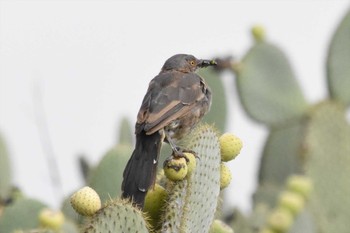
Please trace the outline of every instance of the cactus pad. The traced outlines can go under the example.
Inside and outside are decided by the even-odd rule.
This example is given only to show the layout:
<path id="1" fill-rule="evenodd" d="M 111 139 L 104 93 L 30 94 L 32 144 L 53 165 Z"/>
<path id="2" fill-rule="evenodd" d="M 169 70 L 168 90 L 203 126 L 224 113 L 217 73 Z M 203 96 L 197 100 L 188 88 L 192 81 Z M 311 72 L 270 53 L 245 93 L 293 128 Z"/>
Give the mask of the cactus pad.
<path id="1" fill-rule="evenodd" d="M 182 181 L 174 183 L 173 190 L 169 192 L 170 197 L 175 196 L 177 197 L 169 200 L 168 205 L 179 205 L 179 203 L 183 206 L 182 211 L 167 209 L 166 212 L 171 216 L 176 216 L 177 219 L 181 219 L 180 222 L 176 222 L 182 232 L 201 232 L 208 232 L 216 211 L 220 189 L 220 151 L 219 140 L 215 129 L 211 126 L 205 124 L 199 126 L 189 135 L 182 141 L 183 146 L 181 147 L 195 151 L 199 157 L 196 168 L 192 174 L 188 176 L 187 181 Z M 165 231 L 163 228 L 163 232 L 177 232 L 175 231 Z M 168 224 L 164 223 L 163 227 Z"/>
<path id="2" fill-rule="evenodd" d="M 134 207 L 129 203 L 120 200 L 116 200 L 108 204 L 94 215 L 87 224 L 83 232 L 88 233 L 98 233 L 121 232 L 129 232 L 148 233 L 147 224 L 142 213 L 138 209 Z"/>
<path id="3" fill-rule="evenodd" d="M 11 233 L 15 230 L 21 229 L 22 230 L 27 230 L 35 228 L 39 226 L 39 213 L 42 209 L 46 207 L 43 203 L 33 199 L 27 199 L 23 198 L 25 199 L 20 199 L 16 201 L 16 202 L 12 204 L 7 206 L 3 211 L 3 213 L 0 219 L 0 233 Z"/>
<path id="4" fill-rule="evenodd" d="M 277 47 L 271 44 L 264 42 L 255 44 L 242 60 L 242 67 L 238 72 L 237 85 L 241 101 L 248 114 L 254 119 L 260 122 L 270 125 L 278 124 L 301 115 L 305 112 L 307 104 L 288 61 L 284 53 Z"/>
<path id="5" fill-rule="evenodd" d="M 98 165 L 91 173 L 88 178 L 88 186 L 92 187 L 98 193 L 100 197 L 102 202 L 109 200 L 120 195 L 121 191 L 122 176 L 124 168 L 132 152 L 132 147 L 127 145 L 122 145 L 120 144 L 107 152 Z"/>
<path id="6" fill-rule="evenodd" d="M 337 29 L 333 37 L 329 48 L 329 52 L 327 62 L 327 73 L 328 87 L 331 97 L 347 105 L 350 105 L 350 93 L 349 89 L 350 85 L 350 68 L 349 64 L 350 56 L 350 45 L 349 41 L 350 35 L 350 10 L 340 24 Z"/>
<path id="7" fill-rule="evenodd" d="M 307 148 L 306 155 L 307 160 L 306 169 L 306 174 L 313 180 L 313 191 L 310 198 L 311 210 L 315 218 L 316 228 L 322 229 L 322 232 L 333 233 L 344 233 L 349 232 L 348 224 L 350 213 L 350 179 L 350 127 L 345 117 L 345 111 L 344 107 L 333 102 L 323 102 L 315 107 L 310 114 L 310 123 L 307 130 L 306 141 Z"/>
<path id="8" fill-rule="evenodd" d="M 302 120 L 297 120 L 299 121 L 290 122 L 290 124 L 271 129 L 270 133 L 264 148 L 263 155 L 261 159 L 261 164 L 259 174 L 259 180 L 261 183 L 268 182 L 277 184 L 284 185 L 286 180 L 288 176 L 292 174 L 301 173 L 302 169 L 302 165 L 300 156 L 302 141 L 304 133 L 304 124 Z"/>

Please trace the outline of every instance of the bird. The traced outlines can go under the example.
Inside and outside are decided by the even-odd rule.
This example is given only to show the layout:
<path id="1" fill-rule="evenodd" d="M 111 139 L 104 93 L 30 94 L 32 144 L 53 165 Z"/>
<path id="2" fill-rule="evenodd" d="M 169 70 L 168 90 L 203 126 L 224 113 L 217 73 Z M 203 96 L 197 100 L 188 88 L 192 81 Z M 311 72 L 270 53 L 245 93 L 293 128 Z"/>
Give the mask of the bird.
<path id="1" fill-rule="evenodd" d="M 215 60 L 198 59 L 192 55 L 186 54 L 176 54 L 166 60 L 159 74 L 153 78 L 150 82 L 138 113 L 135 128 L 136 141 L 134 150 L 123 172 L 122 191 L 122 198 L 128 198 L 137 206 L 141 209 L 143 209 L 145 197 L 148 190 L 155 185 L 159 154 L 163 142 L 169 143 L 173 151 L 172 157 L 183 157 L 183 150 L 177 146 L 175 143 L 186 135 L 199 123 L 201 119 L 210 109 L 212 98 L 212 92 L 202 77 L 195 73 L 196 69 L 216 65 Z"/>

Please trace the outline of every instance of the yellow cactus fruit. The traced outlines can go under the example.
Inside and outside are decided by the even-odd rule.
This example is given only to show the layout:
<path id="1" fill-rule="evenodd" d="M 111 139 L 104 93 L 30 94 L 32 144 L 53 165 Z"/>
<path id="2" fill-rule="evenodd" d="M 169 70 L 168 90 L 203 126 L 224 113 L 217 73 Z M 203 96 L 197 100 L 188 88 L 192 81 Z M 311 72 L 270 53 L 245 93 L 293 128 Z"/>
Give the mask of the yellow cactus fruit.
<path id="1" fill-rule="evenodd" d="M 87 186 L 85 186 L 76 192 L 72 195 L 70 200 L 72 206 L 76 212 L 84 216 L 91 216 L 101 208 L 101 201 L 99 196 L 94 189 L 91 188 Z"/>
<path id="2" fill-rule="evenodd" d="M 265 28 L 263 26 L 259 25 L 256 25 L 252 27 L 251 32 L 251 33 L 253 37 L 256 42 L 260 42 L 265 40 Z"/>
<path id="3" fill-rule="evenodd" d="M 193 170 L 194 171 L 196 167 L 196 159 L 195 155 L 191 153 L 185 152 L 184 154 L 187 159 L 188 159 L 187 164 L 188 170 L 187 174 L 192 174 Z"/>
<path id="4" fill-rule="evenodd" d="M 288 210 L 295 216 L 303 209 L 305 205 L 305 201 L 303 197 L 299 194 L 294 192 L 286 191 L 284 193 L 283 191 L 279 197 L 278 203 L 279 207 L 284 208 Z"/>
<path id="5" fill-rule="evenodd" d="M 209 233 L 234 233 L 233 229 L 229 226 L 220 220 L 216 219 L 215 219 L 212 224 L 210 228 Z"/>
<path id="6" fill-rule="evenodd" d="M 41 210 L 38 217 L 39 219 L 40 226 L 44 228 L 55 230 L 59 230 L 62 226 L 64 222 L 65 218 L 62 212 L 60 211 L 55 211 L 51 209 L 47 208 L 45 208 Z"/>
<path id="7" fill-rule="evenodd" d="M 289 230 L 293 223 L 294 218 L 293 217 L 291 213 L 287 210 L 282 208 L 278 208 L 273 211 L 268 218 L 268 226 L 273 230 L 279 232 L 286 232 Z"/>
<path id="8" fill-rule="evenodd" d="M 311 193 L 313 188 L 312 181 L 311 179 L 305 176 L 299 175 L 293 175 L 289 177 L 287 181 L 287 189 L 293 192 L 299 193 L 300 194 L 306 199 L 308 199 Z"/>
<path id="9" fill-rule="evenodd" d="M 163 187 L 158 184 L 155 184 L 154 188 L 149 189 L 146 195 L 145 200 L 144 207 L 143 211 L 147 213 L 150 217 L 152 222 L 152 225 L 154 226 L 156 225 L 158 220 L 161 219 L 162 208 L 163 208 L 165 201 L 166 200 L 168 195 L 166 191 Z"/>
<path id="10" fill-rule="evenodd" d="M 222 135 L 221 135 L 219 139 L 221 151 L 221 160 L 225 162 L 232 160 L 239 154 L 243 144 L 242 143 L 241 139 L 230 133 L 226 133 Z"/>
<path id="11" fill-rule="evenodd" d="M 221 190 L 225 188 L 230 184 L 232 177 L 232 175 L 230 169 L 222 162 L 220 165 L 220 188 Z"/>
<path id="12" fill-rule="evenodd" d="M 164 164 L 164 171 L 165 175 L 169 180 L 176 181 L 182 180 L 186 177 L 188 170 L 186 159 L 182 157 L 178 157 L 180 158 L 173 158 L 169 160 L 166 160 Z"/>

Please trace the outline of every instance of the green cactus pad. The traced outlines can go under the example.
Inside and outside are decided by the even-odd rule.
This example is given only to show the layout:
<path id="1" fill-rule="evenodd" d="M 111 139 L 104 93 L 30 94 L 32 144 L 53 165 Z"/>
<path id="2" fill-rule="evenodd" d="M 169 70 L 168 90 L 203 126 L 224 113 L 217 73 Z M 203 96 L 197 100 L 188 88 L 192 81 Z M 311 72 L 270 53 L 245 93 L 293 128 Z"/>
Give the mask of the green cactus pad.
<path id="1" fill-rule="evenodd" d="M 167 209 L 166 212 L 171 216 L 176 216 L 177 219 L 181 219 L 180 223 L 176 223 L 181 232 L 190 232 L 194 233 L 199 232 L 208 232 L 216 211 L 220 189 L 220 160 L 221 162 L 219 140 L 215 129 L 211 126 L 205 124 L 199 126 L 181 142 L 183 148 L 195 151 L 199 157 L 196 168 L 192 174 L 187 179 L 187 184 L 184 184 L 184 181 L 174 183 L 175 187 L 172 188 L 180 191 L 176 192 L 169 192 L 171 196 L 176 195 L 175 204 L 170 200 L 168 201 L 168 205 L 176 205 L 181 204 L 183 213 L 176 210 Z M 177 188 L 176 186 L 182 186 Z"/>
<path id="2" fill-rule="evenodd" d="M 188 183 L 187 180 L 182 180 L 173 185 L 169 185 L 168 189 L 169 197 L 166 204 L 165 203 L 165 208 L 162 222 L 163 222 L 161 229 L 161 233 L 176 233 L 183 232 L 181 226 L 183 216 L 184 212 L 186 195 L 186 188 L 188 187 Z"/>
<path id="3" fill-rule="evenodd" d="M 241 213 L 240 210 L 236 209 L 234 209 L 232 213 L 233 218 L 231 222 L 230 222 L 234 229 L 236 233 L 252 233 L 251 227 L 251 223 L 250 221 L 245 214 Z"/>
<path id="4" fill-rule="evenodd" d="M 284 188 L 286 180 L 291 174 L 297 174 L 302 173 L 302 160 L 300 154 L 302 146 L 302 141 L 304 136 L 305 124 L 304 120 L 300 119 L 297 121 L 293 121 L 288 124 L 271 129 L 270 133 L 266 142 L 260 164 L 259 177 L 259 185 L 254 197 L 254 203 L 264 202 L 268 203 L 270 207 L 274 206 L 277 197 L 280 191 Z"/>
<path id="5" fill-rule="evenodd" d="M 316 232 L 312 216 L 307 210 L 305 210 L 299 214 L 296 218 L 293 224 L 291 229 L 287 232 L 290 233 L 316 233 Z"/>
<path id="6" fill-rule="evenodd" d="M 198 74 L 203 77 L 210 88 L 212 92 L 212 102 L 211 109 L 208 114 L 205 115 L 202 121 L 210 124 L 214 124 L 221 132 L 225 132 L 227 121 L 227 116 L 228 112 L 227 107 L 227 102 L 225 93 L 226 93 L 222 79 L 217 71 L 211 68 L 204 69 L 199 69 Z"/>
<path id="7" fill-rule="evenodd" d="M 313 181 L 313 191 L 310 198 L 311 211 L 315 218 L 316 227 L 320 231 L 330 233 L 345 233 L 349 232 L 350 201 L 350 135 L 350 127 L 345 117 L 345 110 L 343 106 L 333 102 L 323 102 L 315 107 L 310 114 L 310 122 L 307 130 L 306 139 L 307 150 L 305 155 L 307 162 L 305 167 L 306 173 Z"/>
<path id="8" fill-rule="evenodd" d="M 88 178 L 88 185 L 92 188 L 98 193 L 100 197 L 102 202 L 109 200 L 115 197 L 120 196 L 121 192 L 122 175 L 127 162 L 132 152 L 132 147 L 128 145 L 118 145 L 107 152 L 98 165 L 91 173 Z"/>
<path id="9" fill-rule="evenodd" d="M 303 114 L 306 109 L 307 105 L 288 60 L 283 52 L 277 46 L 264 42 L 260 42 L 253 46 L 243 59 L 241 68 L 238 73 L 237 82 L 238 91 L 243 105 L 249 116 L 258 121 L 270 125 L 275 125 L 299 116 Z"/>
<path id="10" fill-rule="evenodd" d="M 19 199 L 14 203 L 4 208 L 3 213 L 0 219 L 0 227 L 1 233 L 11 233 L 15 230 L 27 230 L 39 227 L 39 221 L 38 217 L 41 210 L 46 207 L 44 204 L 36 200 L 30 199 Z"/>
<path id="11" fill-rule="evenodd" d="M 303 120 L 299 120 L 297 121 L 289 122 L 289 124 L 277 127 L 271 130 L 266 143 L 264 149 L 260 164 L 259 177 L 259 182 L 262 183 L 268 182 L 284 186 L 286 179 L 292 174 L 302 173 L 302 165 L 300 156 L 302 141 L 303 140 L 305 124 Z"/>
<path id="12" fill-rule="evenodd" d="M 279 193 L 283 190 L 283 186 L 282 185 L 269 182 L 265 182 L 260 184 L 259 185 L 253 196 L 253 201 L 255 205 L 261 203 L 263 203 L 267 205 L 271 208 L 274 206 L 275 206 L 277 199 Z"/>
<path id="13" fill-rule="evenodd" d="M 116 200 L 109 203 L 95 214 L 89 221 L 84 228 L 82 232 L 87 233 L 99 233 L 122 232 L 129 232 L 148 233 L 147 224 L 142 212 L 125 201 L 121 200 Z"/>
<path id="14" fill-rule="evenodd" d="M 336 31 L 334 35 L 330 44 L 327 62 L 327 75 L 328 87 L 331 97 L 347 105 L 350 105 L 350 93 L 349 89 L 350 85 L 350 68 L 349 64 L 350 56 L 350 45 L 349 41 L 350 35 L 350 10 L 343 19 Z"/>
<path id="15" fill-rule="evenodd" d="M 11 191 L 11 174 L 10 163 L 5 143 L 1 135 L 0 136 L 0 204 L 2 199 L 3 200 L 7 199 Z"/>

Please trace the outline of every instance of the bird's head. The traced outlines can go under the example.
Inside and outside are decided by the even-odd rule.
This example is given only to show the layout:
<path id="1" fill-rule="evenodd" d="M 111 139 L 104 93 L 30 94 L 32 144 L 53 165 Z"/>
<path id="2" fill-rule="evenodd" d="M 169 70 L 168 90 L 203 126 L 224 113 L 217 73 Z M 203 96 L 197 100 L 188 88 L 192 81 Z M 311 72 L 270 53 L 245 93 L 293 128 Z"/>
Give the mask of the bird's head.
<path id="1" fill-rule="evenodd" d="M 162 68 L 161 71 L 162 72 L 174 70 L 187 73 L 190 72 L 194 72 L 196 69 L 209 66 L 213 66 L 217 63 L 213 60 L 208 60 L 198 59 L 192 55 L 184 54 L 177 54 L 167 59 Z"/>

